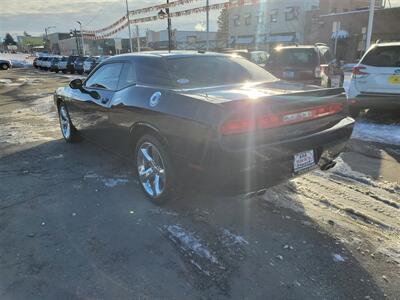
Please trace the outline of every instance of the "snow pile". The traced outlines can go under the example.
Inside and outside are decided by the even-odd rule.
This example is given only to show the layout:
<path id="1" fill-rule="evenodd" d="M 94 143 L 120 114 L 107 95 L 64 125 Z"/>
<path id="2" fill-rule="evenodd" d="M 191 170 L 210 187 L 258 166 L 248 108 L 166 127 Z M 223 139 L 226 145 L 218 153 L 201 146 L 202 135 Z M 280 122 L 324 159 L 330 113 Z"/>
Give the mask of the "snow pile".
<path id="1" fill-rule="evenodd" d="M 396 124 L 390 125 L 378 124 L 362 122 L 357 122 L 354 128 L 352 138 L 367 141 L 384 143 L 387 144 L 400 145 L 400 125 L 394 125 Z"/>

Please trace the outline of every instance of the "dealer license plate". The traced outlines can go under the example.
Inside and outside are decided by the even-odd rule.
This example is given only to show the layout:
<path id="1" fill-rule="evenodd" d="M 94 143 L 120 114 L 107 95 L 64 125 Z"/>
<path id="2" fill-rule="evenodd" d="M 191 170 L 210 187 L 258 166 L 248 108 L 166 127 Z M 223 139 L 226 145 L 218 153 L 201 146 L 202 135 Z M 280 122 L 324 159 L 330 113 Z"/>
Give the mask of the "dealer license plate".
<path id="1" fill-rule="evenodd" d="M 393 75 L 389 76 L 388 80 L 390 84 L 400 84 L 400 75 Z"/>
<path id="2" fill-rule="evenodd" d="M 294 155 L 294 172 L 296 173 L 301 172 L 310 168 L 314 167 L 315 165 L 314 150 L 311 150 L 299 153 L 298 153 Z"/>

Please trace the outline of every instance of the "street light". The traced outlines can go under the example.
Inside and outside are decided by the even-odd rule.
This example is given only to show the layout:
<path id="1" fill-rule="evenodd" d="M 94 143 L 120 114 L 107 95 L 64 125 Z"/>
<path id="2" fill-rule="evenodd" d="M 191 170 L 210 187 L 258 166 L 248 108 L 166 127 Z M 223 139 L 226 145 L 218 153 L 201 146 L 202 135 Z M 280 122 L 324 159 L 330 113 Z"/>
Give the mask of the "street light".
<path id="1" fill-rule="evenodd" d="M 172 47 L 171 42 L 171 21 L 169 8 L 166 8 L 165 11 L 165 13 L 162 9 L 158 14 L 159 17 L 165 17 L 165 15 L 167 15 L 168 21 L 168 28 L 167 26 L 168 32 L 168 49 L 170 53 Z M 169 0 L 167 0 L 167 4 L 169 4 Z"/>
<path id="2" fill-rule="evenodd" d="M 133 51 L 132 38 L 130 22 L 130 14 L 128 4 L 128 0 L 126 0 L 126 9 L 127 13 L 126 17 L 127 15 L 128 28 L 129 34 L 129 38 L 130 52 L 132 53 Z"/>
<path id="3" fill-rule="evenodd" d="M 82 44 L 82 53 L 84 57 L 85 55 L 85 50 L 84 39 L 83 34 L 82 23 L 80 21 L 76 21 L 76 23 L 78 23 L 80 27 L 81 38 Z"/>

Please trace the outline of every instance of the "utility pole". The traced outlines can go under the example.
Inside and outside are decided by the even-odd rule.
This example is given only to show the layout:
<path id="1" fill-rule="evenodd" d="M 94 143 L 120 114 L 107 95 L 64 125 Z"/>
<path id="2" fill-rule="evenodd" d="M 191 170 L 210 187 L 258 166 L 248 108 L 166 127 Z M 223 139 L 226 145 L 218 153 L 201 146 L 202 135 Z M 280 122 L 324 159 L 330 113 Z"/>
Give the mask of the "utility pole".
<path id="1" fill-rule="evenodd" d="M 338 36 L 341 29 L 341 23 L 342 22 L 338 21 L 336 23 L 335 33 L 334 48 L 334 54 L 336 58 L 337 56 L 337 52 Z"/>
<path id="2" fill-rule="evenodd" d="M 369 14 L 368 25 L 367 33 L 366 48 L 366 52 L 369 48 L 371 44 L 372 33 L 373 29 L 373 25 L 375 6 L 375 0 L 370 0 Z"/>
<path id="3" fill-rule="evenodd" d="M 206 0 L 206 51 L 209 51 L 209 0 Z"/>
<path id="4" fill-rule="evenodd" d="M 128 0 L 126 0 L 126 6 L 127 16 L 126 14 L 127 18 L 128 26 L 129 38 L 130 52 L 132 53 L 133 51 L 132 38 L 130 22 L 130 16 L 128 4 Z"/>
<path id="5" fill-rule="evenodd" d="M 47 27 L 43 30 L 45 30 L 45 41 L 46 47 L 48 47 L 49 49 L 47 50 L 50 50 L 50 48 L 48 37 L 48 30 L 52 28 L 56 28 L 56 26 L 51 26 Z"/>
<path id="6" fill-rule="evenodd" d="M 137 45 L 137 49 L 139 53 L 141 50 L 140 40 L 139 31 L 139 27 L 140 26 L 136 25 L 136 29 Z"/>
<path id="7" fill-rule="evenodd" d="M 82 23 L 79 21 L 75 21 L 79 24 L 80 28 L 81 39 L 82 47 L 82 56 L 85 56 L 85 49 L 84 38 L 83 34 Z"/>
<path id="8" fill-rule="evenodd" d="M 169 8 L 170 7 L 166 8 L 166 10 L 168 21 L 168 28 L 167 26 L 168 32 L 168 49 L 170 53 L 171 51 L 172 46 L 171 41 L 171 25 L 170 12 Z M 167 4 L 169 4 L 169 0 L 167 0 Z"/>

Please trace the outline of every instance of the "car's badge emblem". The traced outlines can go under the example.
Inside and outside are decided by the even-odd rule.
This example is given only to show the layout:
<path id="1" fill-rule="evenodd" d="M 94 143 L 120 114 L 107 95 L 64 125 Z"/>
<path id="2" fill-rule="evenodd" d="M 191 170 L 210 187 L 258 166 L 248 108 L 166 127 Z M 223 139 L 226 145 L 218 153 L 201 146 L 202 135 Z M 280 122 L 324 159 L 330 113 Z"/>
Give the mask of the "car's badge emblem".
<path id="1" fill-rule="evenodd" d="M 393 72 L 396 74 L 400 74 L 400 69 L 398 69 Z"/>
<path id="2" fill-rule="evenodd" d="M 152 108 L 153 107 L 157 106 L 159 103 L 161 96 L 161 92 L 156 92 L 150 97 L 149 104 Z"/>

